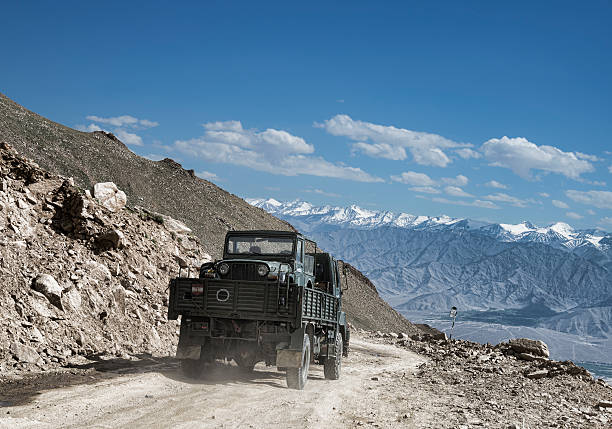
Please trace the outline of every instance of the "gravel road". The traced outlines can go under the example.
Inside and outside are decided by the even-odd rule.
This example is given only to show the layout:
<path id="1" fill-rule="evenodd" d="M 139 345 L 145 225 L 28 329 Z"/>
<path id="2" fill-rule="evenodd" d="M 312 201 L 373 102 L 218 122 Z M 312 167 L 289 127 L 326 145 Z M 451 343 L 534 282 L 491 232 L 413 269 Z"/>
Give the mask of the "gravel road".
<path id="1" fill-rule="evenodd" d="M 385 344 L 377 344 L 355 336 L 351 343 L 351 354 L 343 363 L 342 375 L 339 381 L 324 380 L 322 366 L 312 365 L 309 380 L 304 392 L 286 389 L 284 374 L 258 363 L 253 375 L 245 376 L 235 367 L 219 364 L 212 373 L 196 381 L 184 378 L 173 361 L 141 366 L 135 369 L 127 365 L 105 372 L 102 378 L 91 377 L 90 381 L 47 390 L 33 396 L 25 403 L 0 409 L 0 428 L 143 428 L 269 428 L 273 427 L 294 428 L 320 428 L 322 423 L 331 424 L 335 427 L 420 427 L 435 426 L 429 404 L 435 402 L 430 393 L 414 391 L 415 379 L 413 373 L 424 358 L 409 351 Z"/>

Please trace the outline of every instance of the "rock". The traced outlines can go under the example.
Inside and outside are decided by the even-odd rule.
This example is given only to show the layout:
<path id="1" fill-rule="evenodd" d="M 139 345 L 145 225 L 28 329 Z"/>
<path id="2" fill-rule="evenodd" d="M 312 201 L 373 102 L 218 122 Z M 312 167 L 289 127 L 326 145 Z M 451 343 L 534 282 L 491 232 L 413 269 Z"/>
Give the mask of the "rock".
<path id="1" fill-rule="evenodd" d="M 599 407 L 606 408 L 612 408 L 612 401 L 609 401 L 601 400 L 598 404 Z"/>
<path id="2" fill-rule="evenodd" d="M 125 243 L 125 237 L 122 231 L 115 229 L 111 229 L 99 235 L 96 239 L 96 245 L 101 248 L 106 249 L 120 249 L 124 247 Z"/>
<path id="3" fill-rule="evenodd" d="M 33 289 L 43 294 L 49 301 L 52 304 L 61 310 L 64 310 L 61 302 L 62 293 L 62 289 L 52 275 L 44 274 L 39 274 L 35 279 L 33 283 Z"/>
<path id="4" fill-rule="evenodd" d="M 407 339 L 408 337 L 409 336 L 405 333 L 399 333 L 398 335 L 398 339 Z"/>
<path id="5" fill-rule="evenodd" d="M 15 359 L 21 362 L 37 364 L 37 363 L 42 365 L 43 361 L 37 351 L 33 348 L 29 346 L 22 344 L 18 342 L 13 342 L 10 347 L 10 350 L 13 355 Z"/>
<path id="6" fill-rule="evenodd" d="M 163 219 L 164 226 L 167 230 L 176 234 L 181 235 L 188 234 L 193 231 L 183 223 L 169 216 L 158 215 Z"/>
<path id="7" fill-rule="evenodd" d="M 98 183 L 94 185 L 94 190 L 93 194 L 100 204 L 112 212 L 117 212 L 123 209 L 128 201 L 125 193 L 117 188 L 117 186 L 112 182 L 105 182 L 103 183 Z"/>
<path id="8" fill-rule="evenodd" d="M 536 371 L 529 373 L 526 374 L 526 377 L 530 379 L 540 379 L 548 376 L 549 373 L 548 370 L 540 370 Z"/>
<path id="9" fill-rule="evenodd" d="M 389 332 L 389 336 L 392 338 L 396 339 L 398 338 L 398 334 L 396 333 L 391 332 L 390 334 Z"/>
<path id="10" fill-rule="evenodd" d="M 537 340 L 533 340 L 525 338 L 518 338 L 509 340 L 508 344 L 510 348 L 514 351 L 518 353 L 527 353 L 531 354 L 535 356 L 540 356 L 548 358 L 550 355 L 548 347 L 543 341 Z"/>
<path id="11" fill-rule="evenodd" d="M 185 259 L 179 256 L 174 256 L 174 257 L 176 261 L 182 269 L 188 267 L 189 264 L 188 263 Z"/>
<path id="12" fill-rule="evenodd" d="M 62 302 L 65 308 L 67 308 L 73 311 L 78 311 L 81 307 L 82 300 L 81 295 L 79 291 L 76 287 L 71 287 L 64 291 L 62 295 Z"/>
<path id="13" fill-rule="evenodd" d="M 522 360 L 529 361 L 545 361 L 548 359 L 540 356 L 535 356 L 529 353 L 519 353 L 517 357 Z"/>

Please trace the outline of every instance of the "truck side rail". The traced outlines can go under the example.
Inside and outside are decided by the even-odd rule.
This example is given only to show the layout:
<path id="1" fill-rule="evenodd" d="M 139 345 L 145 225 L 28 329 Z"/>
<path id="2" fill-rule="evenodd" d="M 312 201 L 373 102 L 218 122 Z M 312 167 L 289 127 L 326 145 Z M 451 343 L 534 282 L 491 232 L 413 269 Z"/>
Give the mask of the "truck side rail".
<path id="1" fill-rule="evenodd" d="M 304 320 L 321 321 L 331 324 L 337 324 L 339 301 L 335 296 L 315 288 L 303 288 L 303 295 L 302 316 Z"/>

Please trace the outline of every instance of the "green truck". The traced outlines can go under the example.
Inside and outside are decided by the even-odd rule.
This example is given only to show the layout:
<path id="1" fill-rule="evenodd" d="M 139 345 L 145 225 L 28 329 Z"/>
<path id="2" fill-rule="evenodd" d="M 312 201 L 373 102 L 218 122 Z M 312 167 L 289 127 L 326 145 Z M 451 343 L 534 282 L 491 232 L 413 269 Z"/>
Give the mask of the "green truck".
<path id="1" fill-rule="evenodd" d="M 252 371 L 256 363 L 263 361 L 269 366 L 275 365 L 281 371 L 286 371 L 287 387 L 302 390 L 306 384 L 310 364 L 320 364 L 324 366 L 325 379 L 339 380 L 342 357 L 348 356 L 350 333 L 345 314 L 342 310 L 342 292 L 348 285 L 342 285 L 339 264 L 330 254 L 317 251 L 317 245 L 298 232 L 282 231 L 230 231 L 226 236 L 222 260 L 202 264 L 198 278 L 180 276 L 170 281 L 169 294 L 168 319 L 175 320 L 181 315 L 180 335 L 176 355 L 185 374 L 191 377 L 199 377 L 208 365 L 218 359 L 234 360 L 242 370 Z"/>

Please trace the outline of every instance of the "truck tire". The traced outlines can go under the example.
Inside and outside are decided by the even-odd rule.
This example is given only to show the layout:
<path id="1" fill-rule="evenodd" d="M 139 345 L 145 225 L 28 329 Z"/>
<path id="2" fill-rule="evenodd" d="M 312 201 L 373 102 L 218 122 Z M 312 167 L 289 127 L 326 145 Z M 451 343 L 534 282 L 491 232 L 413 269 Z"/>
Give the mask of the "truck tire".
<path id="1" fill-rule="evenodd" d="M 180 359 L 180 365 L 181 371 L 186 377 L 195 379 L 199 378 L 202 374 L 204 366 L 201 360 L 189 359 Z"/>
<path id="2" fill-rule="evenodd" d="M 311 347 L 308 334 L 305 334 L 304 337 L 302 351 L 302 368 L 287 368 L 286 377 L 288 387 L 292 389 L 303 390 L 307 382 L 308 372 L 310 364 Z"/>
<path id="3" fill-rule="evenodd" d="M 253 372 L 255 366 L 257 362 L 255 357 L 248 354 L 245 356 L 239 354 L 233 358 L 240 370 L 246 373 Z"/>
<path id="4" fill-rule="evenodd" d="M 342 356 L 344 357 L 348 357 L 350 348 L 350 330 L 347 328 L 345 333 L 347 334 L 343 337 L 343 349 Z"/>
<path id="5" fill-rule="evenodd" d="M 335 343 L 335 348 L 336 358 L 326 358 L 324 361 L 324 374 L 326 379 L 333 380 L 338 380 L 340 377 L 342 356 L 343 352 L 343 342 L 341 333 L 337 332 Z"/>

